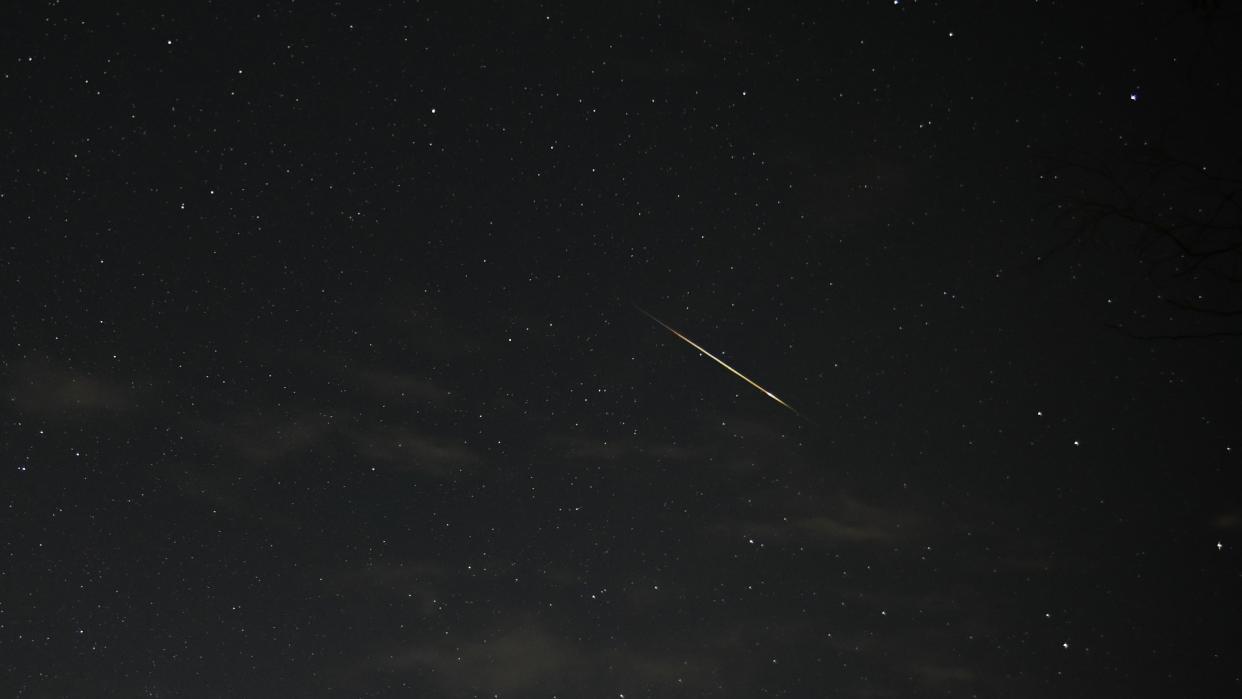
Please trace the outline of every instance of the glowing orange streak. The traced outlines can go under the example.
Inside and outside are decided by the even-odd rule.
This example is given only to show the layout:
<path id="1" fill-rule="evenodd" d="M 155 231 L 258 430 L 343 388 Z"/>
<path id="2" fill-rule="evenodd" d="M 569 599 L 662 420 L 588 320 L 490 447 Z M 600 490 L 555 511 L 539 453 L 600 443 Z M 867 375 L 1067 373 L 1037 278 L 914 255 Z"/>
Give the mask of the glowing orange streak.
<path id="1" fill-rule="evenodd" d="M 774 394 L 741 373 L 708 351 L 650 313 L 640 307 L 634 306 L 641 312 L 662 326 L 676 336 L 719 364 L 726 369 L 798 416 L 803 417 L 798 411 Z"/>

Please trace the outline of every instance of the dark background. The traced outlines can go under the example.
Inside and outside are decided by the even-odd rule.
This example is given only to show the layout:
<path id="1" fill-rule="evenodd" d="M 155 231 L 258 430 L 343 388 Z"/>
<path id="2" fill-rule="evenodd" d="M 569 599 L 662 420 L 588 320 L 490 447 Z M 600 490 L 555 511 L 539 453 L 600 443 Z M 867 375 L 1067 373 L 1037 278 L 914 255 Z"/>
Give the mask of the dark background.
<path id="1" fill-rule="evenodd" d="M 1237 318 L 1163 305 L 1125 243 L 1106 243 L 1064 219 L 1106 186 L 1083 163 L 1125 164 L 1152 143 L 1175 143 L 1188 158 L 1237 163 L 1237 7 L 1230 3 L 902 2 L 740 3 L 19 3 L 0 15 L 0 310 L 0 695 L 19 697 L 908 697 L 1227 697 L 1238 696 L 1240 375 Z M 637 312 L 636 303 L 798 408 L 801 420 Z"/>

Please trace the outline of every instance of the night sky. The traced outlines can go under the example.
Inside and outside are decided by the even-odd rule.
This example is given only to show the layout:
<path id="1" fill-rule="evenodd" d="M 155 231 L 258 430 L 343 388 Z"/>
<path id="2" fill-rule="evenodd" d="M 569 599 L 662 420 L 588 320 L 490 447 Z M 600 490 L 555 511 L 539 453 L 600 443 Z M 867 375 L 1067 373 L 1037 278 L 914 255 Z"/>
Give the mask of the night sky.
<path id="1" fill-rule="evenodd" d="M 1236 309 L 1242 214 L 1240 9 L 1233 2 L 857 2 L 806 3 L 78 3 L 11 3 L 0 19 L 0 697 L 585 697 L 1238 697 L 1242 687 L 1236 625 L 1242 614 L 1242 314 Z M 1187 273 L 1156 216 L 1210 210 L 1214 248 Z M 1189 165 L 1160 170 L 1147 156 L 1159 147 Z M 758 390 L 675 334 L 680 333 L 787 404 Z"/>

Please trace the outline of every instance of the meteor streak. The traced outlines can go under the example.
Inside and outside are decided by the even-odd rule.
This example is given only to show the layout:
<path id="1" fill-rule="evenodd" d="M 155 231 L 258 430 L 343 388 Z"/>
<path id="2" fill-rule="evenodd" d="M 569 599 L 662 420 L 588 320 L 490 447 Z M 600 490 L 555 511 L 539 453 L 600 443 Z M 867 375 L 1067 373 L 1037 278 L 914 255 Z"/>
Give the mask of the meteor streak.
<path id="1" fill-rule="evenodd" d="M 732 367 L 690 339 L 642 308 L 635 305 L 636 309 L 700 352 L 708 357 L 767 396 L 803 419 L 807 419 L 793 407 L 774 394 Z"/>

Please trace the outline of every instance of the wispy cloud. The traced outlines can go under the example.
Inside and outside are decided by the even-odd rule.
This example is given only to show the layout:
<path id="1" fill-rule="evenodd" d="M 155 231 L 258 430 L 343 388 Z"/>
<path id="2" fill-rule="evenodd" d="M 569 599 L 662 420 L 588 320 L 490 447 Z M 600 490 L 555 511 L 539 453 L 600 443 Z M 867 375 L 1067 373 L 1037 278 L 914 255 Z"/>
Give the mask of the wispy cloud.
<path id="1" fill-rule="evenodd" d="M 346 373 L 344 378 L 374 395 L 391 398 L 403 398 L 431 402 L 442 401 L 451 397 L 452 393 L 428 378 L 411 373 L 376 367 L 365 367 L 355 369 Z"/>
<path id="2" fill-rule="evenodd" d="M 755 473 L 767 468 L 798 468 L 805 465 L 802 454 L 790 432 L 782 432 L 764 424 L 730 415 L 713 414 L 699 418 L 697 427 L 691 423 L 680 425 L 685 436 L 675 442 L 657 435 L 552 434 L 545 438 L 550 447 L 573 461 L 622 462 L 628 467 L 646 464 L 653 466 L 680 465 L 687 467 L 702 467 L 742 473 Z"/>
<path id="3" fill-rule="evenodd" d="M 482 461 L 481 455 L 476 451 L 462 444 L 438 439 L 403 426 L 385 425 L 373 425 L 351 430 L 346 433 L 358 455 L 369 462 L 391 469 L 418 473 L 438 478 L 449 477 L 467 472 Z"/>
<path id="4" fill-rule="evenodd" d="M 69 417 L 106 413 L 118 413 L 133 408 L 139 391 L 132 385 L 126 385 L 116 379 L 61 366 L 42 360 L 32 360 L 18 364 L 12 372 L 8 387 L 10 401 L 19 411 L 46 416 Z"/>
<path id="5" fill-rule="evenodd" d="M 260 412 L 251 412 L 230 416 L 221 422 L 197 421 L 196 428 L 202 433 L 212 437 L 249 465 L 275 465 L 285 458 L 303 453 L 321 443 L 333 432 L 334 428 L 331 418 L 323 414 L 305 411 L 282 417 L 268 416 Z"/>
<path id="6" fill-rule="evenodd" d="M 557 632 L 552 625 L 531 615 L 523 615 L 475 632 L 467 642 L 413 644 L 382 651 L 365 661 L 364 665 L 386 668 L 389 672 L 430 674 L 442 690 L 454 695 L 475 692 L 520 693 L 537 689 L 558 692 L 587 687 L 602 691 L 606 689 L 615 696 L 644 686 L 689 687 L 703 686 L 712 675 L 696 652 L 682 656 L 639 647 L 619 648 L 612 644 L 598 645 L 582 641 L 573 634 Z"/>

